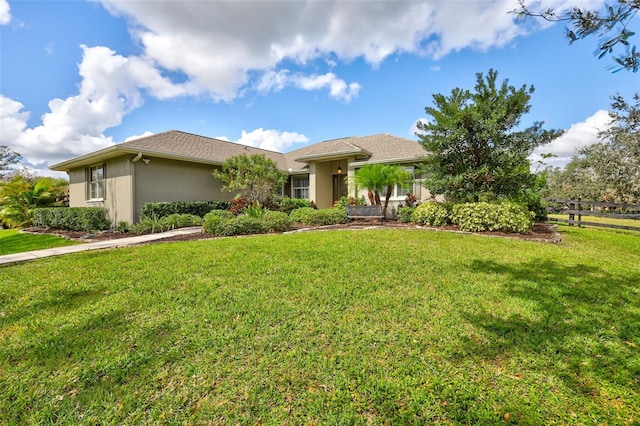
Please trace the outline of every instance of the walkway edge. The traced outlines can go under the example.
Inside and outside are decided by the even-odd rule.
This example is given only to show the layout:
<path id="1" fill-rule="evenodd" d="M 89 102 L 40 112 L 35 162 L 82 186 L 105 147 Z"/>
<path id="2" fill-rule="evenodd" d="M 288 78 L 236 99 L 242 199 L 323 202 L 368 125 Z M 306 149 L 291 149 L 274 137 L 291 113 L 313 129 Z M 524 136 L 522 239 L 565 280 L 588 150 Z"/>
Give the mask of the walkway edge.
<path id="1" fill-rule="evenodd" d="M 132 237 L 92 242 L 88 243 L 54 248 L 31 251 L 0 256 L 0 265 L 10 264 L 23 262 L 41 258 L 57 256 L 85 251 L 124 247 L 141 244 L 170 237 L 198 233 L 202 232 L 202 227 L 190 227 L 177 229 L 160 233 L 149 234 Z"/>

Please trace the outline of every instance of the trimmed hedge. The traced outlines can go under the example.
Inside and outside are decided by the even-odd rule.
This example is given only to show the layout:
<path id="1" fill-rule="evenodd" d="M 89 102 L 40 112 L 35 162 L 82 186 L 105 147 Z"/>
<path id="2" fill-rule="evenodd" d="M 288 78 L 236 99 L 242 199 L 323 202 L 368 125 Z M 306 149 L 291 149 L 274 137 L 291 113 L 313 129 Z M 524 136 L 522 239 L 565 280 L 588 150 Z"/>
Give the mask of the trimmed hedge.
<path id="1" fill-rule="evenodd" d="M 432 226 L 443 226 L 447 224 L 449 220 L 449 211 L 443 204 L 435 202 L 425 202 L 416 207 L 411 217 L 411 221 L 417 224 Z"/>
<path id="2" fill-rule="evenodd" d="M 454 206 L 451 215 L 452 223 L 457 224 L 462 231 L 499 231 L 517 233 L 524 233 L 529 231 L 533 224 L 533 220 L 535 213 L 528 211 L 526 207 L 518 204 L 508 202 L 497 204 L 482 202 L 477 203 L 472 203 L 458 204 Z"/>
<path id="3" fill-rule="evenodd" d="M 291 223 L 288 214 L 284 212 L 274 211 L 267 211 L 263 217 L 263 220 L 266 232 L 283 232 L 288 231 L 291 227 Z"/>
<path id="4" fill-rule="evenodd" d="M 292 211 L 289 217 L 292 222 L 300 223 L 311 226 L 320 226 L 347 223 L 347 216 L 345 208 L 325 209 L 316 210 L 316 209 L 304 207 L 306 208 L 300 208 Z"/>
<path id="5" fill-rule="evenodd" d="M 218 236 L 230 236 L 237 235 L 258 234 L 274 232 L 283 232 L 290 229 L 290 223 L 288 215 L 284 212 L 270 211 L 266 211 L 264 215 L 260 217 L 256 217 L 245 214 L 234 216 L 230 212 L 222 211 L 213 211 L 205 216 L 203 226 L 205 232 Z"/>
<path id="6" fill-rule="evenodd" d="M 50 208 L 38 208 L 33 211 L 33 226 L 38 227 L 65 230 L 89 232 L 92 231 L 109 229 L 111 225 L 107 209 L 96 207 L 76 207 L 72 208 L 66 207 L 52 207 Z"/>
<path id="7" fill-rule="evenodd" d="M 155 202 L 145 203 L 140 209 L 140 214 L 141 218 L 150 217 L 162 218 L 174 214 L 189 214 L 203 217 L 212 210 L 228 210 L 232 204 L 227 201 L 179 201 L 177 202 Z"/>

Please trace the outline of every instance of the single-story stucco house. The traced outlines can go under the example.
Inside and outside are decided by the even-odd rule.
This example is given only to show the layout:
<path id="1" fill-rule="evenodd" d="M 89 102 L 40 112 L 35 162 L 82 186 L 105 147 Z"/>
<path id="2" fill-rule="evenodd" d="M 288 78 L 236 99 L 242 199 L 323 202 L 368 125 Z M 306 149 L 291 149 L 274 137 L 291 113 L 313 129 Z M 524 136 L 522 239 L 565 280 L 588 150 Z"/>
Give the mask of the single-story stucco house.
<path id="1" fill-rule="evenodd" d="M 314 201 L 318 208 L 328 208 L 343 195 L 360 196 L 356 188 L 350 188 L 344 176 L 352 176 L 358 168 L 366 164 L 383 163 L 401 165 L 411 170 L 425 157 L 426 152 L 418 142 L 386 134 L 358 137 L 349 137 L 320 142 L 286 153 L 275 152 L 208 137 L 173 130 L 118 144 L 50 166 L 50 170 L 67 172 L 69 179 L 69 199 L 71 207 L 106 207 L 114 224 L 120 221 L 135 222 L 139 220 L 138 213 L 142 205 L 148 202 L 204 200 L 228 200 L 235 195 L 221 190 L 222 183 L 212 175 L 212 170 L 221 166 L 228 157 L 240 154 L 263 154 L 289 174 L 289 180 L 283 189 L 283 195 L 295 198 L 304 198 Z M 431 195 L 415 181 L 412 191 L 418 199 L 427 199 Z M 395 188 L 392 198 L 396 205 L 404 200 L 407 192 L 402 188 Z"/>

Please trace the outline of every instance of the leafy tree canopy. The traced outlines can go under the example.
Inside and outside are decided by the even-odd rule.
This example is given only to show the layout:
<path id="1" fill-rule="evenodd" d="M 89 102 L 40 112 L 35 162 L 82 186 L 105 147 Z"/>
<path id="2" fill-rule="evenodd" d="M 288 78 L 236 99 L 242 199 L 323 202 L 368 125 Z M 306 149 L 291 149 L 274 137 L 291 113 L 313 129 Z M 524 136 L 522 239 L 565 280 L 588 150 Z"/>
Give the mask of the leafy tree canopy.
<path id="1" fill-rule="evenodd" d="M 0 182 L 0 221 L 11 227 L 25 227 L 31 225 L 32 213 L 34 209 L 41 207 L 48 207 L 62 205 L 60 199 L 68 189 L 68 182 L 64 179 L 59 179 L 48 177 L 32 178 L 28 178 L 18 175 L 8 181 Z"/>
<path id="2" fill-rule="evenodd" d="M 0 180 L 4 180 L 10 177 L 12 171 L 12 167 L 20 162 L 22 157 L 19 153 L 17 153 L 7 146 L 5 145 L 0 145 Z"/>
<path id="3" fill-rule="evenodd" d="M 381 198 L 381 194 L 385 194 L 385 199 L 382 212 L 386 214 L 389 201 L 395 185 L 399 185 L 407 189 L 409 188 L 413 177 L 409 171 L 398 165 L 370 164 L 364 166 L 357 170 L 354 176 L 355 185 L 366 188 L 368 192 L 368 197 L 371 205 L 382 205 Z"/>
<path id="4" fill-rule="evenodd" d="M 599 134 L 600 142 L 581 149 L 564 170 L 550 170 L 549 174 L 547 195 L 559 198 L 580 198 L 598 201 L 604 201 L 636 203 L 640 202 L 640 94 L 635 94 L 631 103 L 619 95 L 612 96 L 612 110 L 609 114 L 611 119 L 610 126 Z"/>
<path id="5" fill-rule="evenodd" d="M 283 186 L 286 182 L 288 177 L 287 173 L 280 171 L 276 163 L 269 159 L 263 154 L 255 154 L 250 156 L 243 154 L 229 157 L 225 162 L 220 170 L 214 170 L 213 175 L 222 181 L 223 185 L 222 189 L 226 191 L 236 193 L 236 197 L 241 197 L 247 200 L 250 204 L 259 203 L 264 203 L 271 200 L 276 190 Z"/>
<path id="6" fill-rule="evenodd" d="M 519 89 L 509 85 L 507 80 L 497 84 L 497 72 L 491 69 L 486 76 L 478 72 L 475 92 L 454 88 L 449 96 L 438 94 L 433 95 L 433 106 L 424 109 L 433 118 L 427 123 L 419 122 L 417 135 L 425 149 L 431 154 L 426 161 L 424 169 L 425 185 L 433 193 L 441 193 L 456 201 L 468 201 L 491 200 L 499 198 L 520 199 L 528 196 L 531 190 L 537 187 L 539 181 L 530 170 L 530 162 L 527 158 L 537 146 L 548 143 L 563 132 L 555 130 L 542 130 L 543 122 L 535 122 L 531 127 L 517 131 L 522 116 L 530 111 L 529 100 L 535 88 L 524 85 Z"/>
<path id="7" fill-rule="evenodd" d="M 599 36 L 598 48 L 595 52 L 599 59 L 611 54 L 616 64 L 610 67 L 613 72 L 624 70 L 636 72 L 640 69 L 640 52 L 635 45 L 631 45 L 630 41 L 635 34 L 631 27 L 632 23 L 637 16 L 640 9 L 640 0 L 618 0 L 607 5 L 603 9 L 595 10 L 586 8 L 574 7 L 568 10 L 559 11 L 549 8 L 542 10 L 533 10 L 528 7 L 524 0 L 519 0 L 520 7 L 512 11 L 520 16 L 530 16 L 542 18 L 548 21 L 555 22 L 564 21 L 569 23 L 566 33 L 570 43 L 595 35 Z"/>

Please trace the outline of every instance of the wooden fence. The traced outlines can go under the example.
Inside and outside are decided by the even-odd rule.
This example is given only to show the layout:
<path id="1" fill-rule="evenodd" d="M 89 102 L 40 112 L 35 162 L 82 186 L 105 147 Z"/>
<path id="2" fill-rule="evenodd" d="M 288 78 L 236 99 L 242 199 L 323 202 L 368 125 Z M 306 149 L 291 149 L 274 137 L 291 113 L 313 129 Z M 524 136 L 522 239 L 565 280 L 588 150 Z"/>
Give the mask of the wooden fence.
<path id="1" fill-rule="evenodd" d="M 567 214 L 569 219 L 551 218 L 549 220 L 566 223 L 572 225 L 601 227 L 640 231 L 640 222 L 635 226 L 622 225 L 610 223 L 591 222 L 582 220 L 582 216 L 601 217 L 611 219 L 635 219 L 640 220 L 640 205 L 614 203 L 579 200 L 554 199 L 549 198 L 543 200 L 551 204 L 547 209 L 550 213 Z"/>

